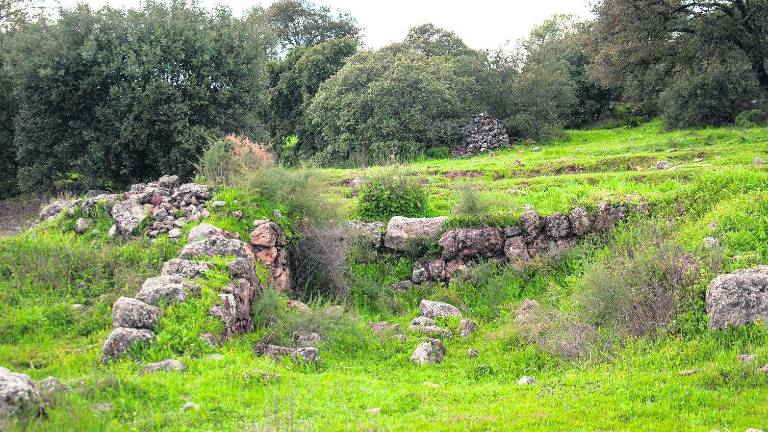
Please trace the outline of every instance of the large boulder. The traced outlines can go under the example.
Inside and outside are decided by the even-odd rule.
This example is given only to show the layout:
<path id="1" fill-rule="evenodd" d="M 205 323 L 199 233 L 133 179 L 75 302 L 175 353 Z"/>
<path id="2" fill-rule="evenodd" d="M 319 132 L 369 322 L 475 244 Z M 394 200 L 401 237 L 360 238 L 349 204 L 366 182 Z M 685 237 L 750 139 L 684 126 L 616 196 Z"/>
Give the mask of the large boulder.
<path id="1" fill-rule="evenodd" d="M 252 258 L 252 253 L 242 241 L 236 239 L 232 239 L 221 236 L 212 236 L 204 240 L 201 240 L 188 243 L 180 252 L 179 258 L 186 259 L 220 256 L 231 256 L 243 258 Z"/>
<path id="2" fill-rule="evenodd" d="M 102 351 L 102 361 L 108 361 L 117 359 L 127 354 L 130 349 L 142 345 L 147 345 L 155 339 L 155 334 L 151 330 L 145 329 L 121 328 L 114 329 L 106 341 Z"/>
<path id="3" fill-rule="evenodd" d="M 709 326 L 715 329 L 720 329 L 730 326 L 736 326 L 761 321 L 768 320 L 768 266 L 759 266 L 755 268 L 739 270 L 732 273 L 717 276 L 711 283 L 707 290 L 706 297 L 707 312 L 709 317 Z"/>
<path id="4" fill-rule="evenodd" d="M 186 302 L 190 295 L 196 295 L 200 293 L 200 289 L 198 285 L 192 282 L 187 281 L 184 277 L 177 275 L 163 275 L 146 279 L 136 298 L 148 304 L 157 306 L 163 302 L 168 303 Z"/>
<path id="5" fill-rule="evenodd" d="M 119 327 L 138 328 L 153 329 L 157 324 L 160 311 L 157 307 L 148 304 L 136 299 L 124 297 L 120 297 L 114 304 L 112 310 L 112 315 L 113 327 L 117 328 Z"/>
<path id="6" fill-rule="evenodd" d="M 431 319 L 438 318 L 442 318 L 454 316 L 461 317 L 462 315 L 458 308 L 447 303 L 423 299 L 420 303 L 419 308 L 423 316 Z"/>
<path id="7" fill-rule="evenodd" d="M 545 230 L 546 235 L 556 239 L 568 237 L 572 234 L 572 228 L 568 217 L 562 214 L 557 213 L 546 217 L 544 220 Z"/>
<path id="8" fill-rule="evenodd" d="M 428 364 L 436 364 L 441 362 L 447 352 L 442 342 L 438 339 L 431 339 L 417 346 L 411 357 L 411 360 L 421 365 Z"/>
<path id="9" fill-rule="evenodd" d="M 496 228 L 464 228 L 450 230 L 443 235 L 438 243 L 441 249 L 442 258 L 446 260 L 452 260 L 457 258 L 463 260 L 498 257 L 504 254 L 504 243 L 503 230 Z"/>
<path id="10" fill-rule="evenodd" d="M 425 218 L 410 218 L 395 216 L 389 221 L 384 238 L 384 246 L 389 249 L 398 252 L 406 252 L 421 242 L 437 241 L 444 230 L 447 217 Z"/>
<path id="11" fill-rule="evenodd" d="M 37 414 L 41 412 L 43 408 L 41 396 L 32 380 L 26 375 L 12 372 L 5 368 L 0 367 L 0 430 L 3 426 L 3 421 L 7 420 L 16 415 L 31 414 Z"/>

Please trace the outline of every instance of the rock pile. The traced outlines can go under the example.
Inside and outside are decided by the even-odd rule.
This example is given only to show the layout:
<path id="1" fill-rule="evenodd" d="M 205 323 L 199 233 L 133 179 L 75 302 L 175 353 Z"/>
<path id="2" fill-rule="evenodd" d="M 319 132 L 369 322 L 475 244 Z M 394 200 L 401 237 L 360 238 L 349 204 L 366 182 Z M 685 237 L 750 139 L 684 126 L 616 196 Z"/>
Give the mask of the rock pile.
<path id="1" fill-rule="evenodd" d="M 113 330 L 103 347 L 102 360 L 107 361 L 121 357 L 138 344 L 149 344 L 155 340 L 154 330 L 162 313 L 159 307 L 172 303 L 183 302 L 200 295 L 200 288 L 193 279 L 202 275 L 211 268 L 211 259 L 216 256 L 236 258 L 227 266 L 234 281 L 219 294 L 220 303 L 211 308 L 209 313 L 224 322 L 224 332 L 217 337 L 212 335 L 200 335 L 207 340 L 219 341 L 252 330 L 251 306 L 260 287 L 254 266 L 254 255 L 249 245 L 235 238 L 230 238 L 226 232 L 208 224 L 202 224 L 192 230 L 191 241 L 181 251 L 179 257 L 165 263 L 161 275 L 147 279 L 135 298 L 120 297 L 112 308 Z"/>
<path id="2" fill-rule="evenodd" d="M 272 276 L 272 283 L 275 288 L 282 292 L 289 292 L 291 288 L 291 274 L 289 266 L 286 237 L 281 227 L 275 223 L 265 220 L 258 220 L 254 222 L 254 229 L 251 233 L 249 238 L 250 244 L 257 259 L 269 269 Z"/>
<path id="3" fill-rule="evenodd" d="M 167 232 L 173 238 L 181 235 L 180 227 L 189 222 L 199 221 L 209 216 L 210 212 L 206 207 L 206 203 L 212 196 L 209 186 L 193 183 L 179 184 L 179 177 L 166 175 L 154 182 L 132 185 L 128 191 L 121 194 L 114 194 L 102 191 L 89 191 L 84 198 L 57 201 L 43 208 L 39 215 L 42 220 L 49 220 L 64 212 L 71 215 L 79 208 L 85 216 L 90 216 L 98 204 L 102 205 L 115 222 L 110 231 L 111 236 L 129 237 L 136 234 L 137 230 L 145 221 L 149 221 L 147 234 L 153 238 Z M 77 232 L 82 233 L 86 231 L 88 226 L 87 218 L 78 221 Z"/>
<path id="4" fill-rule="evenodd" d="M 472 156 L 492 150 L 500 148 L 505 145 L 509 144 L 509 137 L 505 128 L 501 121 L 492 117 L 488 113 L 484 112 L 475 116 L 463 129 L 463 138 L 462 145 L 453 149 L 454 156 Z"/>
<path id="5" fill-rule="evenodd" d="M 57 393 L 69 391 L 69 387 L 63 384 L 57 379 L 50 376 L 38 382 L 34 382 L 28 375 L 13 372 L 0 366 L 0 430 L 6 430 L 12 417 L 25 416 L 44 415 L 46 407 L 52 404 Z"/>
<path id="6" fill-rule="evenodd" d="M 520 224 L 503 228 L 467 228 L 453 229 L 443 233 L 438 243 L 441 252 L 439 257 L 430 261 L 417 264 L 412 272 L 411 283 L 418 284 L 428 281 L 448 281 L 465 271 L 471 263 L 481 260 L 493 260 L 504 261 L 514 264 L 524 264 L 538 257 L 545 258 L 555 257 L 574 245 L 577 239 L 591 232 L 606 230 L 625 217 L 627 211 L 625 207 L 601 203 L 595 216 L 591 217 L 584 208 L 575 208 L 569 215 L 555 214 L 544 217 L 531 210 L 526 211 L 520 218 Z M 398 243 L 403 244 L 409 241 L 407 236 L 401 236 Z M 417 233 L 425 230 L 412 230 Z"/>

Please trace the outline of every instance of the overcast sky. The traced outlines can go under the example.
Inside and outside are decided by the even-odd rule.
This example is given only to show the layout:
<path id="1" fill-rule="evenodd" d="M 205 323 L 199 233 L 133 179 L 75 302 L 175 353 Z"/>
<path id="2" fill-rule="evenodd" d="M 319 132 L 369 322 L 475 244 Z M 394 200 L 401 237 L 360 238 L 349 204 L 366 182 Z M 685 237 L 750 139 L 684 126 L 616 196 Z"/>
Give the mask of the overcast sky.
<path id="1" fill-rule="evenodd" d="M 402 40 L 409 27 L 430 22 L 458 33 L 469 46 L 478 49 L 494 49 L 509 41 L 514 41 L 524 36 L 536 25 L 554 13 L 568 13 L 583 17 L 590 16 L 588 0 L 541 0 L 535 1 L 513 0 L 317 0 L 313 2 L 350 12 L 365 29 L 367 46 L 377 48 L 392 42 Z M 222 4 L 230 7 L 239 14 L 255 5 L 269 5 L 271 0 L 220 0 L 215 2 L 201 1 L 202 4 Z M 137 6 L 141 0 L 85 0 L 95 8 L 107 4 L 115 6 Z M 64 6 L 70 6 L 83 1 L 73 0 L 53 0 Z"/>

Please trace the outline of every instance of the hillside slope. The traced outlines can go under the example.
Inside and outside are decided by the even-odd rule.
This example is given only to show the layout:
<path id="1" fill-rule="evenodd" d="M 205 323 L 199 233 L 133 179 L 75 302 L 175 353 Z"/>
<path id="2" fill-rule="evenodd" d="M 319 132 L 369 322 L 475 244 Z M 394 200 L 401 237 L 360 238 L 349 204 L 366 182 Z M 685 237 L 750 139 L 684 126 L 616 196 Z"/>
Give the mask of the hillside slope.
<path id="1" fill-rule="evenodd" d="M 754 162 L 759 157 L 768 160 L 768 128 L 662 131 L 655 122 L 638 128 L 568 132 L 568 140 L 540 146 L 527 145 L 472 158 L 427 160 L 394 168 L 428 183 L 430 214 L 451 216 L 453 226 L 503 223 L 518 218 L 528 204 L 543 214 L 568 211 L 577 205 L 593 208 L 599 201 L 630 202 L 647 208 L 607 234 L 594 236 L 560 258 L 524 269 L 482 264 L 466 280 L 421 286 L 405 292 L 393 291 L 391 284 L 411 277 L 413 258 L 359 253 L 351 258 L 344 272 L 350 290 L 341 297 L 305 299 L 313 310 L 306 314 L 286 310 L 287 298 L 267 288 L 254 308 L 256 331 L 203 351 L 187 352 L 172 346 L 142 353 L 131 359 L 106 365 L 99 362 L 102 343 L 111 330 L 111 306 L 118 296 L 135 294 L 145 278 L 158 274 L 163 262 L 178 255 L 190 226 L 180 240 L 137 238 L 119 243 L 107 237 L 110 221 L 99 218 L 85 235 L 74 234 L 74 218 L 63 217 L 0 241 L 0 365 L 40 380 L 51 374 L 71 386 L 70 392 L 58 394 L 46 417 L 20 420 L 12 430 L 377 430 L 503 431 L 510 430 L 742 430 L 768 427 L 768 375 L 759 368 L 768 362 L 768 330 L 761 324 L 720 331 L 708 330 L 703 295 L 713 275 L 768 262 L 768 168 Z M 688 284 L 674 320 L 640 338 L 596 320 L 600 343 L 574 357 L 561 355 L 546 336 L 537 339 L 520 332 L 515 317 L 522 300 L 533 299 L 552 312 L 542 325 L 591 315 L 583 296 L 615 274 L 625 277 L 634 257 L 621 251 L 647 251 L 652 259 L 662 256 L 652 247 L 667 242 L 701 264 L 700 277 Z M 450 302 L 478 323 L 478 332 L 469 339 L 456 337 L 444 341 L 448 353 L 441 364 L 418 367 L 409 357 L 423 336 L 406 330 L 403 338 L 381 337 L 370 332 L 368 322 L 387 321 L 407 330 L 423 297 Z M 272 203 L 231 190 L 222 190 L 213 198 L 225 203 L 208 221 L 246 236 L 253 218 L 272 216 Z M 323 333 L 318 364 L 304 364 L 255 356 L 252 346 L 260 340 L 286 341 L 305 329 Z M 386 168 L 326 169 L 318 172 L 326 193 L 351 219 L 357 198 L 348 182 Z M 451 214 L 460 191 L 469 186 L 490 204 L 489 215 L 462 217 Z M 163 360 L 170 352 L 187 365 L 187 371 L 142 374 L 145 362 Z M 449 319 L 439 323 L 458 334 L 459 320 Z M 536 378 L 535 385 L 516 384 L 523 375 Z M 247 213 L 241 221 L 228 215 L 239 207 Z M 707 237 L 718 239 L 719 248 L 705 248 Z M 745 353 L 753 356 L 748 363 L 738 358 Z"/>

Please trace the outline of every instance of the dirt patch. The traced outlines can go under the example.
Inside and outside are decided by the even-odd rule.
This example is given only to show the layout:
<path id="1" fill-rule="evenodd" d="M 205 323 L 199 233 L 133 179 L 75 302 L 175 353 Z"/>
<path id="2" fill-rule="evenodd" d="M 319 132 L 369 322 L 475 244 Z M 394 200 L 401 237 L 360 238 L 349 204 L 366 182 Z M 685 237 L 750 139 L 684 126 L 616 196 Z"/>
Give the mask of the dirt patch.
<path id="1" fill-rule="evenodd" d="M 466 178 L 474 178 L 483 176 L 483 173 L 478 171 L 449 171 L 445 173 L 445 177 L 449 179 Z"/>
<path id="2" fill-rule="evenodd" d="M 26 196 L 12 198 L 0 201 L 0 237 L 12 235 L 20 232 L 31 226 L 38 214 L 42 206 L 48 202 L 48 198 L 42 197 L 33 197 Z"/>

